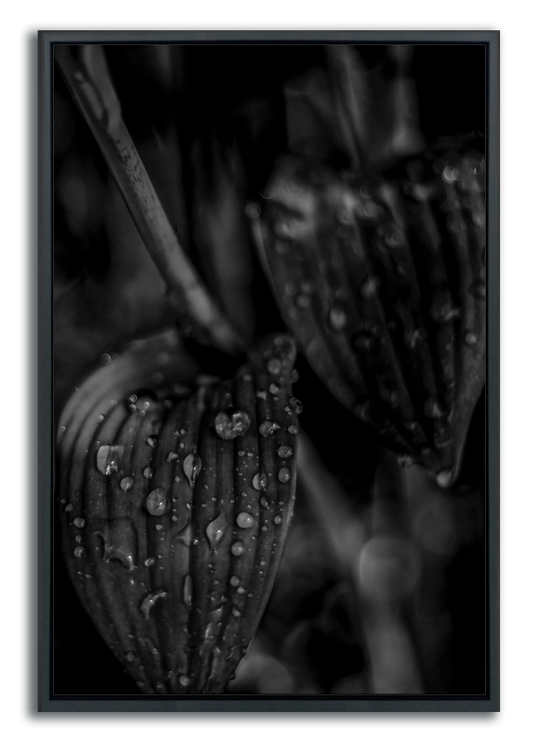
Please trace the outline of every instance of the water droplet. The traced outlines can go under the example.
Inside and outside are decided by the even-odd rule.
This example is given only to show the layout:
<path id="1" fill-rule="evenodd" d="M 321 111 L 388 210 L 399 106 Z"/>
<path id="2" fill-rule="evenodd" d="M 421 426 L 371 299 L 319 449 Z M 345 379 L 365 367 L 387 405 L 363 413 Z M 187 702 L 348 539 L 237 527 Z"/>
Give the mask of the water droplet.
<path id="1" fill-rule="evenodd" d="M 257 391 L 256 396 L 259 399 L 266 400 L 267 396 L 267 395 L 266 391 L 259 390 L 261 391 Z"/>
<path id="2" fill-rule="evenodd" d="M 144 563 L 145 567 L 150 567 L 155 564 L 156 560 L 154 557 L 150 557 L 146 559 Z"/>
<path id="3" fill-rule="evenodd" d="M 195 453 L 190 453 L 185 458 L 183 462 L 183 471 L 189 482 L 190 487 L 193 488 L 202 466 L 202 459 Z"/>
<path id="4" fill-rule="evenodd" d="M 378 285 L 377 280 L 373 278 L 368 278 L 363 284 L 361 288 L 361 295 L 364 299 L 368 299 L 372 297 L 377 291 Z"/>
<path id="5" fill-rule="evenodd" d="M 267 437 L 273 435 L 276 431 L 280 429 L 280 427 L 277 423 L 267 420 L 259 425 L 259 432 L 263 437 Z"/>
<path id="6" fill-rule="evenodd" d="M 294 425 L 290 425 L 287 429 L 287 431 L 291 434 L 295 435 L 298 434 L 298 427 Z"/>
<path id="7" fill-rule="evenodd" d="M 76 546 L 73 552 L 73 553 L 76 558 L 81 558 L 85 551 L 84 547 L 80 546 Z"/>
<path id="8" fill-rule="evenodd" d="M 268 499 L 264 496 L 262 496 L 260 500 L 260 505 L 264 508 L 268 509 L 269 507 Z"/>
<path id="9" fill-rule="evenodd" d="M 186 574 L 184 578 L 183 585 L 183 601 L 186 606 L 190 607 L 192 603 L 192 592 L 193 582 L 192 578 L 190 574 Z"/>
<path id="10" fill-rule="evenodd" d="M 254 519 L 252 515 L 246 512 L 242 512 L 238 514 L 236 521 L 238 526 L 244 529 L 252 527 L 254 524 Z"/>
<path id="11" fill-rule="evenodd" d="M 188 676 L 184 675 L 180 675 L 178 681 L 179 682 L 181 686 L 186 687 L 190 685 L 191 681 L 191 680 Z"/>
<path id="12" fill-rule="evenodd" d="M 152 490 L 148 496 L 146 502 L 146 508 L 149 513 L 154 516 L 160 516 L 165 513 L 166 505 L 166 495 L 164 491 L 158 488 Z"/>
<path id="13" fill-rule="evenodd" d="M 246 590 L 245 589 L 244 587 L 240 586 L 237 588 L 237 592 L 240 594 L 244 594 Z"/>
<path id="14" fill-rule="evenodd" d="M 105 353 L 101 355 L 100 360 L 102 364 L 102 365 L 106 365 L 110 363 L 112 359 L 111 355 L 107 353 Z"/>
<path id="15" fill-rule="evenodd" d="M 165 599 L 167 597 L 167 593 L 163 588 L 158 588 L 147 595 L 143 600 L 141 604 L 140 608 L 145 618 L 148 619 L 150 615 L 151 610 L 157 601 L 161 599 Z"/>
<path id="16" fill-rule="evenodd" d="M 470 332 L 466 332 L 464 338 L 465 343 L 469 346 L 471 346 L 477 343 L 478 342 L 478 338 L 474 333 Z"/>
<path id="17" fill-rule="evenodd" d="M 445 412 L 441 405 L 434 399 L 429 399 L 425 405 L 425 415 L 430 418 L 440 418 L 444 416 Z"/>
<path id="18" fill-rule="evenodd" d="M 295 303 L 296 301 L 296 305 L 300 308 L 305 309 L 309 308 L 311 302 L 309 296 L 304 294 L 299 294 L 296 298 Z"/>
<path id="19" fill-rule="evenodd" d="M 134 478 L 130 476 L 126 476 L 121 479 L 120 483 L 120 487 L 122 491 L 126 492 L 130 490 L 133 486 L 134 484 Z"/>
<path id="20" fill-rule="evenodd" d="M 240 611 L 236 608 L 235 607 L 232 611 L 233 616 L 236 617 L 240 617 L 241 615 L 241 611 Z"/>
<path id="21" fill-rule="evenodd" d="M 340 331 L 346 326 L 347 320 L 347 315 L 344 310 L 336 307 L 332 307 L 329 314 L 329 321 L 331 328 L 335 331 Z"/>
<path id="22" fill-rule="evenodd" d="M 240 581 L 239 577 L 235 576 L 232 576 L 230 579 L 230 585 L 234 587 L 238 587 L 240 583 Z"/>
<path id="23" fill-rule="evenodd" d="M 82 541 L 82 535 L 77 535 L 75 536 L 75 540 L 77 543 L 81 543 Z"/>
<path id="24" fill-rule="evenodd" d="M 271 383 L 269 387 L 269 389 L 270 393 L 275 395 L 276 394 L 279 392 L 280 388 L 279 384 L 275 383 Z"/>
<path id="25" fill-rule="evenodd" d="M 289 405 L 294 411 L 297 415 L 301 414 L 303 407 L 301 401 L 293 397 L 289 399 Z"/>
<path id="26" fill-rule="evenodd" d="M 130 663 L 134 662 L 136 658 L 136 657 L 135 653 L 130 651 L 126 655 L 126 660 Z"/>
<path id="27" fill-rule="evenodd" d="M 276 376 L 280 374 L 282 370 L 283 365 L 281 360 L 277 358 L 271 358 L 267 363 L 267 369 L 270 374 Z"/>
<path id="28" fill-rule="evenodd" d="M 281 483 L 285 484 L 289 482 L 291 477 L 291 473 L 289 469 L 287 467 L 283 467 L 279 470 L 278 474 L 278 478 Z"/>
<path id="29" fill-rule="evenodd" d="M 242 555 L 244 551 L 244 544 L 240 541 L 236 541 L 231 547 L 231 552 L 234 556 L 238 556 L 237 557 Z"/>
<path id="30" fill-rule="evenodd" d="M 227 525 L 226 521 L 221 514 L 207 525 L 206 530 L 206 535 L 209 541 L 211 548 L 215 550 L 223 536 Z"/>
<path id="31" fill-rule="evenodd" d="M 149 466 L 147 466 L 143 469 L 142 473 L 143 475 L 146 479 L 150 479 L 153 475 L 153 468 Z"/>
<path id="32" fill-rule="evenodd" d="M 74 504 L 70 503 L 65 506 L 65 512 L 69 512 L 73 510 L 73 505 Z"/>
<path id="33" fill-rule="evenodd" d="M 284 458 L 289 458 L 293 455 L 293 451 L 291 447 L 286 445 L 283 445 L 278 448 L 277 452 L 279 457 Z"/>
<path id="34" fill-rule="evenodd" d="M 224 412 L 219 412 L 215 419 L 215 429 L 220 438 L 227 440 L 231 440 L 245 433 L 249 427 L 251 422 L 249 415 L 244 410 L 239 410 L 234 412 L 231 416 Z"/>
<path id="35" fill-rule="evenodd" d="M 86 523 L 84 519 L 80 517 L 75 517 L 77 518 L 74 518 L 72 523 L 78 528 L 80 528 L 80 529 L 84 527 Z"/>
<path id="36" fill-rule="evenodd" d="M 245 214 L 251 219 L 256 219 L 260 216 L 261 212 L 260 206 L 256 203 L 253 202 L 246 205 L 245 210 Z"/>
<path id="37" fill-rule="evenodd" d="M 261 490 L 266 488 L 267 484 L 267 476 L 263 471 L 262 473 L 258 473 L 253 477 L 252 482 L 253 487 L 257 490 Z"/>
<path id="38" fill-rule="evenodd" d="M 158 441 L 158 436 L 154 434 L 151 435 L 146 438 L 146 442 L 152 447 L 154 447 L 157 445 Z"/>
<path id="39" fill-rule="evenodd" d="M 282 521 L 281 516 L 277 515 L 273 518 L 274 524 L 279 525 L 281 522 Z"/>
<path id="40" fill-rule="evenodd" d="M 103 445 L 98 450 L 96 454 L 96 465 L 98 470 L 103 474 L 107 476 L 117 472 L 119 468 L 119 461 L 124 451 L 123 446 L 111 445 Z"/>
<path id="41" fill-rule="evenodd" d="M 441 488 L 445 488 L 449 486 L 452 482 L 454 478 L 455 473 L 453 469 L 449 470 L 444 470 L 439 473 L 436 478 L 438 484 Z"/>

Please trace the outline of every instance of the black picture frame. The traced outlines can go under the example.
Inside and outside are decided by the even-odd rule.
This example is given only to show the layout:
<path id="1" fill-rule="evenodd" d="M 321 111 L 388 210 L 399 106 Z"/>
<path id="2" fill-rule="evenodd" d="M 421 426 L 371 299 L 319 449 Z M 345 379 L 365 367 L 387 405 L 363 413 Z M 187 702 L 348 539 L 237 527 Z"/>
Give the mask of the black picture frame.
<path id="1" fill-rule="evenodd" d="M 17 262 L 16 287 L 17 480 L 16 507 L 16 710 L 18 729 L 33 732 L 61 731 L 288 732 L 495 731 L 508 724 L 507 567 L 508 478 L 506 404 L 508 396 L 507 282 L 508 278 L 507 213 L 508 89 L 508 28 L 500 19 L 381 19 L 260 19 L 168 19 L 164 20 L 100 19 L 30 19 L 19 23 L 16 40 L 16 202 Z M 52 427 L 51 224 L 51 51 L 54 43 L 161 41 L 264 43 L 355 43 L 362 41 L 486 44 L 488 66 L 487 89 L 488 105 L 488 289 L 487 440 L 488 553 L 488 636 L 489 690 L 486 698 L 350 699 L 340 697 L 331 702 L 305 698 L 283 699 L 261 698 L 243 701 L 236 698 L 169 701 L 74 698 L 55 700 L 48 695 L 51 654 L 50 614 L 51 558 L 50 540 L 53 437 Z"/>

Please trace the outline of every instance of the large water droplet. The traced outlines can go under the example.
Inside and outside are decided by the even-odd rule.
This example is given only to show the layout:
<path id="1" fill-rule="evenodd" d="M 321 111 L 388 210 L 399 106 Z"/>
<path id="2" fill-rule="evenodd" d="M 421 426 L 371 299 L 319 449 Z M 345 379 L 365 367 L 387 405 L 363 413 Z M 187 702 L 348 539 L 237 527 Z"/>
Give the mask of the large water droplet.
<path id="1" fill-rule="evenodd" d="M 130 490 L 133 486 L 134 484 L 134 478 L 130 476 L 126 476 L 121 479 L 120 483 L 120 487 L 122 491 L 126 492 Z"/>
<path id="2" fill-rule="evenodd" d="M 190 487 L 193 488 L 202 466 L 202 459 L 195 453 L 190 453 L 185 458 L 183 462 L 183 471 L 189 482 Z"/>
<path id="3" fill-rule="evenodd" d="M 151 611 L 156 602 L 161 599 L 165 599 L 167 597 L 167 593 L 163 588 L 158 588 L 147 595 L 143 600 L 141 604 L 140 608 L 145 618 L 148 619 L 151 613 Z"/>
<path id="4" fill-rule="evenodd" d="M 280 426 L 276 423 L 269 420 L 265 420 L 259 427 L 259 432 L 263 437 L 267 437 L 273 435 L 276 431 L 280 429 Z"/>
<path id="5" fill-rule="evenodd" d="M 283 445 L 278 448 L 277 452 L 278 456 L 285 459 L 285 458 L 289 458 L 293 455 L 293 451 L 291 447 L 287 445 Z"/>
<path id="6" fill-rule="evenodd" d="M 261 472 L 253 476 L 252 483 L 253 487 L 257 490 L 261 490 L 266 488 L 267 484 L 267 477 L 265 473 Z"/>
<path id="7" fill-rule="evenodd" d="M 166 507 L 166 494 L 162 489 L 156 488 L 149 493 L 146 502 L 147 511 L 154 516 L 160 516 L 164 514 Z"/>
<path id="8" fill-rule="evenodd" d="M 98 450 L 96 454 L 96 465 L 98 470 L 104 475 L 108 476 L 118 471 L 119 467 L 119 461 L 124 451 L 124 447 L 116 445 L 102 445 Z"/>
<path id="9" fill-rule="evenodd" d="M 254 519 L 252 515 L 246 512 L 242 512 L 238 514 L 236 521 L 238 526 L 244 529 L 252 527 L 254 524 Z"/>
<path id="10" fill-rule="evenodd" d="M 242 541 L 236 541 L 231 547 L 231 552 L 234 556 L 238 556 L 237 557 L 242 555 L 244 551 L 244 545 Z"/>
<path id="11" fill-rule="evenodd" d="M 223 536 L 227 525 L 226 521 L 221 514 L 207 525 L 206 530 L 206 535 L 209 541 L 211 548 L 215 550 Z"/>
<path id="12" fill-rule="evenodd" d="M 249 427 L 251 422 L 249 415 L 244 410 L 239 410 L 234 412 L 231 416 L 223 411 L 219 412 L 215 419 L 215 429 L 220 438 L 227 440 L 231 440 L 239 436 L 244 434 Z"/>
<path id="13" fill-rule="evenodd" d="M 291 477 L 291 473 L 288 467 L 283 467 L 279 470 L 278 474 L 278 478 L 281 483 L 285 484 L 289 482 Z"/>
<path id="14" fill-rule="evenodd" d="M 183 585 L 183 601 L 186 606 L 191 608 L 192 600 L 192 594 L 193 582 L 192 577 L 187 573 L 184 578 Z"/>

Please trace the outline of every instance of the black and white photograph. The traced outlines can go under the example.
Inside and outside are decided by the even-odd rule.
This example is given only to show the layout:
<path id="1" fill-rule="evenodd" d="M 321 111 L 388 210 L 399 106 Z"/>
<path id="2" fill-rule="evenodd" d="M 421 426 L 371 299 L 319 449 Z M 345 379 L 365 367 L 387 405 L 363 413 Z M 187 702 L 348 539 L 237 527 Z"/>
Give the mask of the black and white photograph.
<path id="1" fill-rule="evenodd" d="M 488 55 L 485 43 L 453 43 L 385 42 L 248 43 L 120 41 L 53 44 L 51 96 L 51 323 L 53 455 L 50 525 L 50 603 L 49 698 L 154 699 L 208 696 L 245 701 L 249 697 L 355 699 L 489 698 L 490 690 L 489 542 L 487 392 L 488 221 Z"/>

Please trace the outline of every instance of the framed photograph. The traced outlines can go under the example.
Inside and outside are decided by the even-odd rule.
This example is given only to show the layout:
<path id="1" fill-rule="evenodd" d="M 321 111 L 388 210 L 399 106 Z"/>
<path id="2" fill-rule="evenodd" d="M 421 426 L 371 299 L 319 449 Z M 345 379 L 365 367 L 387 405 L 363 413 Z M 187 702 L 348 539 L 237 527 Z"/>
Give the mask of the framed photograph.
<path id="1" fill-rule="evenodd" d="M 499 35 L 497 31 L 267 32 L 44 31 L 39 33 L 40 485 L 40 711 L 490 712 L 499 710 L 498 594 L 499 438 Z"/>

